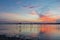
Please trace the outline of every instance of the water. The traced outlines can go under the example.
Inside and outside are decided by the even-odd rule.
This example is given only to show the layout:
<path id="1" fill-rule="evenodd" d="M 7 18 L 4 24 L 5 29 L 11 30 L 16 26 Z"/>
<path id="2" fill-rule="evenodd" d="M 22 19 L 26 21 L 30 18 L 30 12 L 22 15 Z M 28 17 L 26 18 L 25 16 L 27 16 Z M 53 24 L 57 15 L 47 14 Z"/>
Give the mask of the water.
<path id="1" fill-rule="evenodd" d="M 21 37 L 25 36 L 25 38 L 34 37 L 36 37 L 36 39 L 41 39 L 42 40 L 46 39 L 53 40 L 58 40 L 59 39 L 60 40 L 60 25 L 58 24 L 49 24 L 51 25 L 47 24 L 0 24 L 0 35 L 4 35 L 2 34 L 9 36 L 13 37 L 11 36 Z"/>

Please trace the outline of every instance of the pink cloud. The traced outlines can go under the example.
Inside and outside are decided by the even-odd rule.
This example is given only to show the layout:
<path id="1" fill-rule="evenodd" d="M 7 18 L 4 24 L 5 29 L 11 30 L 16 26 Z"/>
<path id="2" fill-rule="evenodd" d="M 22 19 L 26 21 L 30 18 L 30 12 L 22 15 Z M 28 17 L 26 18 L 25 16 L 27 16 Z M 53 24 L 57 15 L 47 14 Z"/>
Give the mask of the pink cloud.
<path id="1" fill-rule="evenodd" d="M 20 14 L 8 13 L 4 13 L 0 14 L 0 21 L 12 22 L 16 22 L 20 20 Z"/>

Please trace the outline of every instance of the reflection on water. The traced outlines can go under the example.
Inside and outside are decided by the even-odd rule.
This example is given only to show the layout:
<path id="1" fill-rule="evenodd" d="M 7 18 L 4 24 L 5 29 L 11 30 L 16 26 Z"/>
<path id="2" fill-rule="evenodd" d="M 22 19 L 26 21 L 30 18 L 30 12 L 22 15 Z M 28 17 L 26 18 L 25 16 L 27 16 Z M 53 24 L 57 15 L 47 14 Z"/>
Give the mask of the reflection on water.
<path id="1" fill-rule="evenodd" d="M 38 39 L 45 40 L 46 39 L 51 40 L 55 39 L 54 40 L 60 39 L 60 25 L 56 24 L 49 24 L 51 25 L 47 24 L 41 24 L 43 25 L 39 24 L 1 24 L 0 27 L 0 35 L 5 34 L 3 35 L 12 36 L 21 37 L 25 36 L 26 38 L 30 37 L 36 37 L 37 40 Z M 35 38 L 34 38 L 34 39 L 35 39 Z"/>

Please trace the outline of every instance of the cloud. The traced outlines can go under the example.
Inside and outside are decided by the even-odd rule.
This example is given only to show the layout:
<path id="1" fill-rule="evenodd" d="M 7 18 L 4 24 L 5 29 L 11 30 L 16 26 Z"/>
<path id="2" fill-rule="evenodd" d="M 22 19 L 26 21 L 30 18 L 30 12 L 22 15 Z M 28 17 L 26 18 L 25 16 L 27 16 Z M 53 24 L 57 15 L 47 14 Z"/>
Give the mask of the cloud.
<path id="1" fill-rule="evenodd" d="M 56 11 L 49 10 L 42 15 L 42 17 L 40 14 L 40 20 L 43 20 L 40 22 L 46 22 L 44 23 L 50 22 L 48 23 L 52 22 L 50 23 L 55 23 L 56 21 L 60 19 L 60 16 L 58 12 Z"/>
<path id="2" fill-rule="evenodd" d="M 25 5 L 22 7 L 32 9 L 33 8 L 37 8 L 41 6 L 36 6 L 32 5 L 26 6 Z"/>
<path id="3" fill-rule="evenodd" d="M 19 14 L 9 13 L 4 13 L 0 14 L 0 21 L 4 20 L 2 21 L 9 21 L 7 22 L 11 21 L 14 22 L 18 20 L 19 20 L 20 15 Z"/>
<path id="4" fill-rule="evenodd" d="M 15 3 L 17 4 L 21 4 L 23 2 L 19 1 L 17 2 Z"/>
<path id="5" fill-rule="evenodd" d="M 0 23 L 6 22 L 54 22 L 59 19 L 60 19 L 60 15 L 56 15 L 56 12 L 50 10 L 46 12 L 46 13 L 42 15 L 37 13 L 37 12 L 33 10 L 33 11 L 27 14 L 21 15 L 23 14 L 11 13 L 0 13 Z M 41 16 L 42 16 L 42 17 L 41 18 Z M 47 21 L 47 20 L 48 20 L 49 21 Z"/>
<path id="6" fill-rule="evenodd" d="M 22 15 L 15 13 L 17 14 L 13 13 L 1 13 L 0 16 L 0 22 L 34 22 L 38 19 L 38 15 L 32 15 L 30 14 Z"/>

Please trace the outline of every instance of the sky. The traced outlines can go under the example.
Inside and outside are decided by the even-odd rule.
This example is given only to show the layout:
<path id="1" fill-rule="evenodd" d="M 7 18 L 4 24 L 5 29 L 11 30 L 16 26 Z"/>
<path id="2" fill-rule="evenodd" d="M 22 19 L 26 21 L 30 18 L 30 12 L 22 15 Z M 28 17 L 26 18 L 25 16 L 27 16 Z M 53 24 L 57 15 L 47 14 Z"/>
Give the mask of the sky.
<path id="1" fill-rule="evenodd" d="M 41 17 L 41 15 L 49 17 L 59 19 L 60 13 L 60 0 L 0 0 L 0 21 L 3 22 L 41 22 L 42 19 L 40 19 Z M 58 18 L 57 17 L 58 15 Z M 43 18 L 44 18 L 44 17 L 43 16 Z"/>
<path id="2" fill-rule="evenodd" d="M 14 22 L 59 22 L 60 23 L 60 0 L 0 0 L 0 23 L 6 23 L 6 22 L 9 22 L 10 23 L 11 22 L 11 23 L 14 23 Z M 0 25 L 0 33 L 3 33 L 6 34 L 6 33 L 11 33 L 11 34 L 19 33 L 18 30 L 16 29 L 16 25 L 12 25 L 12 26 L 11 25 Z M 51 29 L 51 30 L 54 29 L 53 31 L 54 31 L 54 33 L 52 34 L 57 33 L 57 31 L 55 32 L 55 25 L 54 28 Z M 45 25 L 43 25 L 45 27 Z M 49 25 L 48 27 L 50 27 Z M 49 30 L 50 28 L 48 28 Z M 34 26 L 34 27 L 36 27 Z M 50 32 L 50 30 L 49 31 Z M 40 27 L 40 26 L 39 27 Z M 44 28 L 43 29 L 44 29 Z M 22 30 L 23 30 L 23 29 Z M 27 29 L 28 30 L 28 29 Z M 12 31 L 13 30 L 13 31 Z M 60 32 L 59 32 L 60 33 Z"/>

